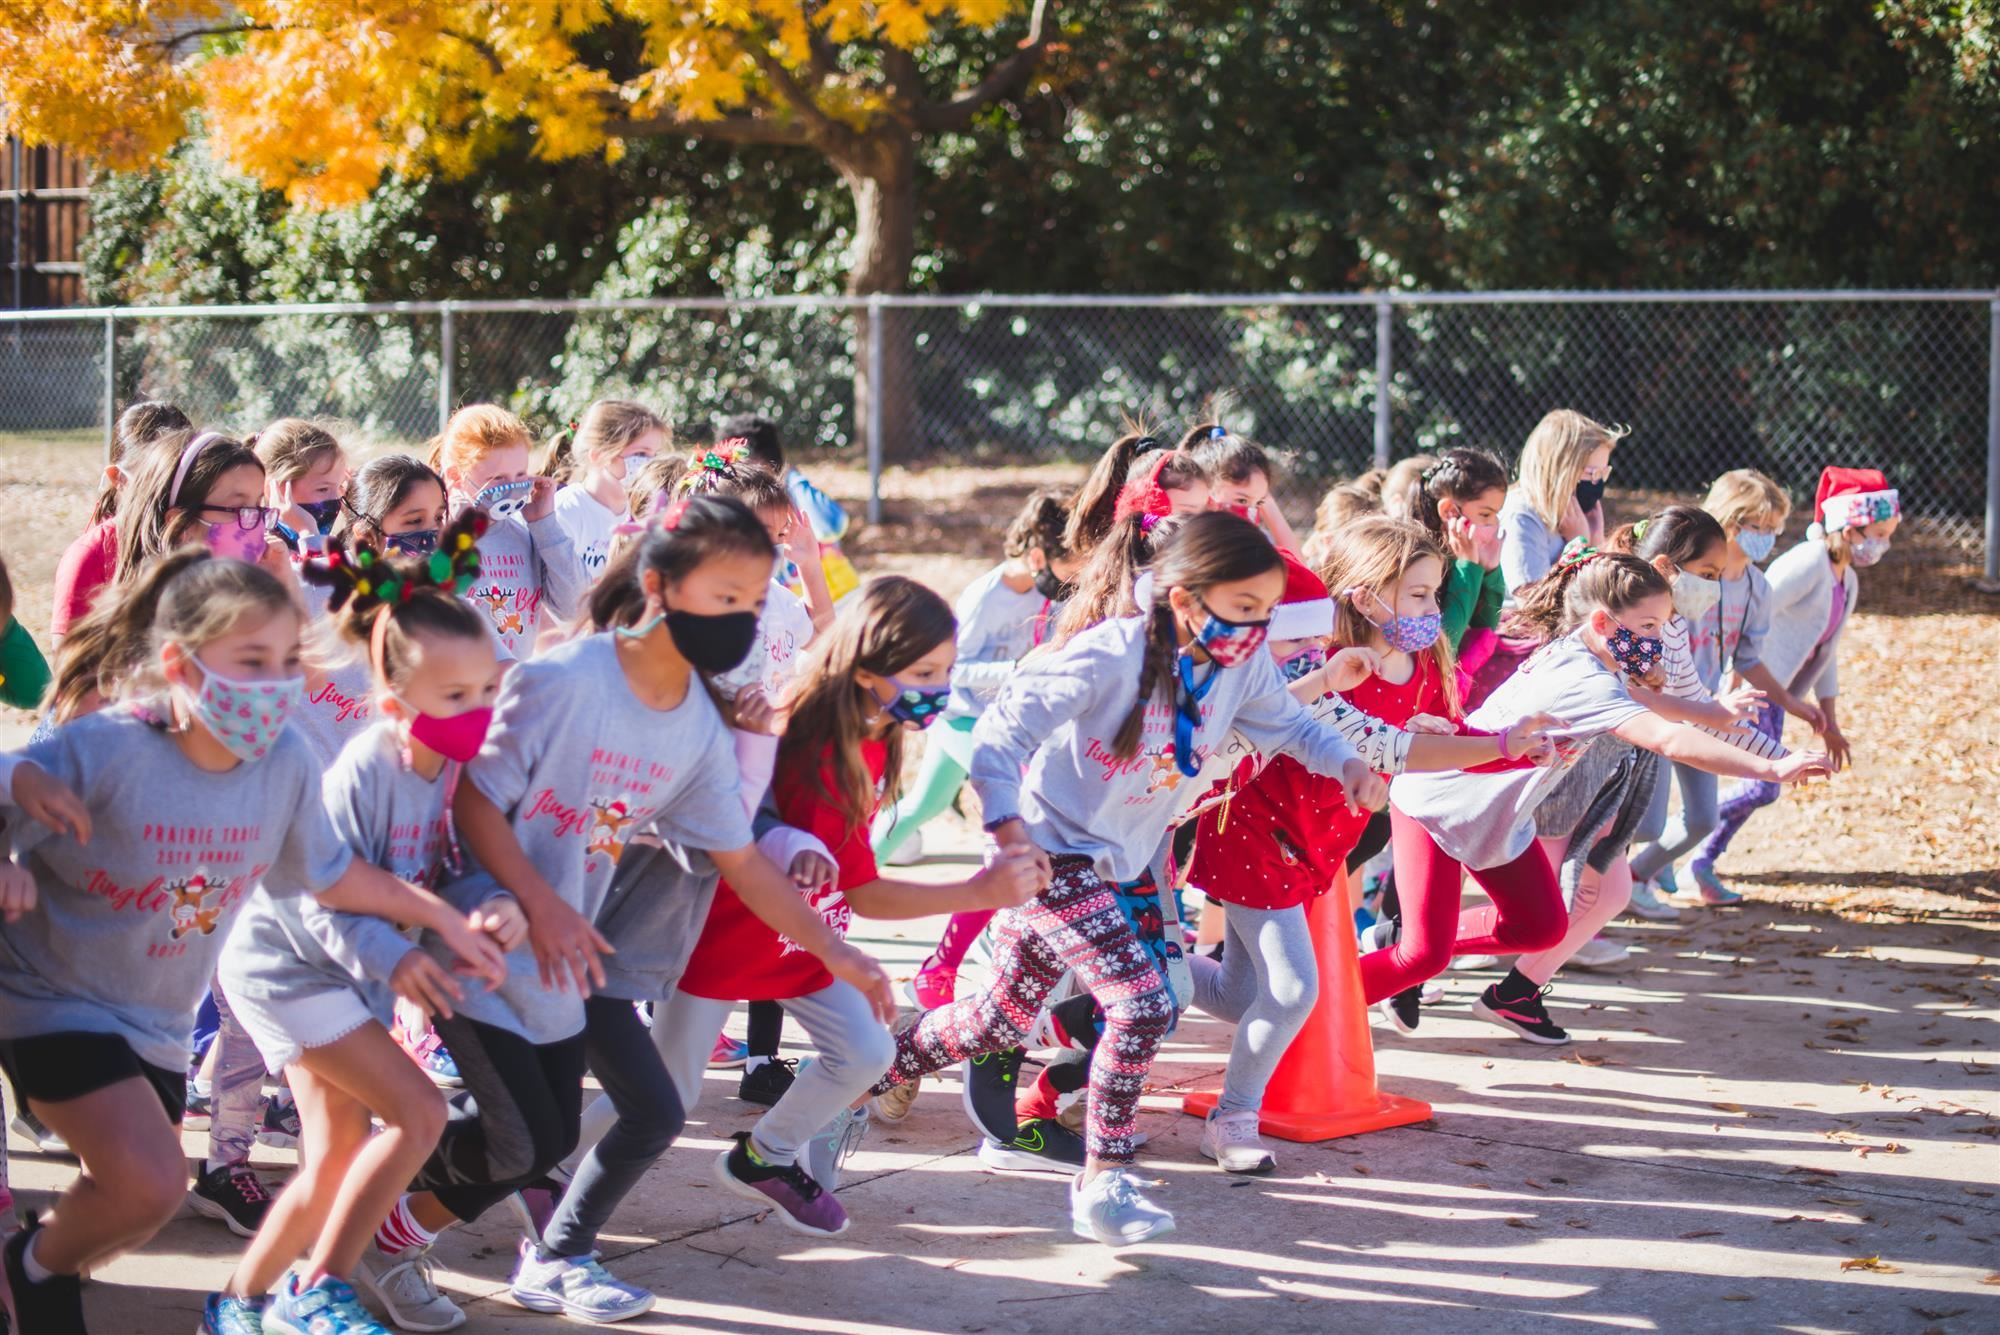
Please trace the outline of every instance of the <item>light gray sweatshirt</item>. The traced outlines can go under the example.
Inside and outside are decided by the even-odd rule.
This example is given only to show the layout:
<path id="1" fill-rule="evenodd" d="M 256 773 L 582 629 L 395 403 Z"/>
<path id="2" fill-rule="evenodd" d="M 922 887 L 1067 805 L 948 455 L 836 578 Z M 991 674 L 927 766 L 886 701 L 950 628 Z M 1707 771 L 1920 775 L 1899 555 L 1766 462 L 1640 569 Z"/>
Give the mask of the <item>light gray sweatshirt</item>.
<path id="1" fill-rule="evenodd" d="M 1105 881 L 1128 883 L 1146 869 L 1167 831 L 1181 785 L 1194 782 L 1179 770 L 1174 754 L 1177 681 L 1171 694 L 1164 681 L 1146 706 L 1139 748 L 1131 758 L 1114 757 L 1111 744 L 1136 700 L 1139 674 L 1145 651 L 1145 618 L 1108 620 L 1079 634 L 1063 648 L 1024 660 L 975 727 L 971 778 L 988 823 L 1019 816 L 1035 842 L 1049 853 L 1087 856 Z M 1317 721 L 1290 693 L 1270 654 L 1259 652 L 1240 668 L 1197 667 L 1197 682 L 1214 673 L 1191 738 L 1196 764 L 1238 730 L 1260 752 L 1290 754 L 1316 773 L 1337 774 L 1358 752 L 1332 725 Z"/>

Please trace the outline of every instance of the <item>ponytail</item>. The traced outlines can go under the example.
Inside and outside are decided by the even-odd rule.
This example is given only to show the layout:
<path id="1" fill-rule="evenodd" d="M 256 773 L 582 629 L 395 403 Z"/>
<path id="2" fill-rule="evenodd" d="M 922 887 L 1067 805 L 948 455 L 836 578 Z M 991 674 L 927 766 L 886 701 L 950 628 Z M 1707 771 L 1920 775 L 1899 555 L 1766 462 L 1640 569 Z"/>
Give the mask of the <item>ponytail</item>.
<path id="1" fill-rule="evenodd" d="M 116 591 L 116 596 L 101 598 L 90 612 L 72 625 L 58 647 L 53 685 L 47 702 L 52 721 L 60 726 L 90 711 L 88 700 L 93 693 L 109 698 L 113 684 L 131 675 L 144 659 L 163 590 L 178 574 L 211 557 L 205 550 L 189 547 L 166 554 L 146 566 Z"/>
<path id="2" fill-rule="evenodd" d="M 1134 461 L 1141 456 L 1168 447 L 1143 420 L 1127 419 L 1124 432 L 1100 458 L 1072 501 L 1069 522 L 1064 541 L 1068 550 L 1079 556 L 1086 556 L 1110 532 L 1119 496 Z"/>

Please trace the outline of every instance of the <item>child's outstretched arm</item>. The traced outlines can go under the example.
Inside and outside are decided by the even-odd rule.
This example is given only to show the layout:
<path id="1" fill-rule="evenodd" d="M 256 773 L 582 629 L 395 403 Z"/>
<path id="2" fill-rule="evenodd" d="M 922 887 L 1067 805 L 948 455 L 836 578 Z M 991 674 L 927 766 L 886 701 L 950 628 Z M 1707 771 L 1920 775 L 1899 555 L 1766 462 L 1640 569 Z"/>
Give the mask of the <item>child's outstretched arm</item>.
<path id="1" fill-rule="evenodd" d="M 470 919 L 436 894 L 411 884 L 357 857 L 339 878 L 314 896 L 322 907 L 339 912 L 416 925 L 435 933 L 463 962 L 467 971 L 498 987 L 506 977 L 505 952 L 484 932 L 476 929 Z"/>
<path id="2" fill-rule="evenodd" d="M 1023 905 L 1047 887 L 1044 863 L 1033 848 L 1018 844 L 1000 849 L 985 869 L 960 883 L 925 884 L 882 877 L 847 890 L 844 896 L 857 912 L 871 918 L 889 920 L 912 919 L 936 914 L 995 910 Z"/>
<path id="3" fill-rule="evenodd" d="M 616 952 L 609 941 L 584 916 L 564 901 L 528 858 L 515 835 L 505 813 L 480 791 L 476 783 L 460 782 L 452 810 L 461 839 L 477 859 L 520 904 L 530 924 L 530 944 L 536 956 L 543 986 L 567 991 L 573 982 L 580 995 L 586 997 L 606 980 L 600 956 Z"/>
<path id="4" fill-rule="evenodd" d="M 1373 764 L 1362 755 L 1344 732 L 1332 722 L 1323 722 L 1290 694 L 1272 659 L 1266 655 L 1238 670 L 1259 675 L 1236 712 L 1234 724 L 1260 752 L 1289 754 L 1315 773 L 1339 779 L 1351 806 L 1379 811 L 1387 801 L 1387 788 L 1375 771 L 1392 767 Z M 1403 733 L 1398 765 L 1406 758 L 1408 735 Z"/>
<path id="5" fill-rule="evenodd" d="M 752 843 L 733 850 L 708 850 L 710 859 L 747 909 L 764 923 L 819 959 L 836 978 L 848 983 L 869 999 L 873 1011 L 886 1024 L 894 1020 L 898 1008 L 889 977 L 878 962 L 840 937 L 799 893 L 799 887 Z"/>
<path id="6" fill-rule="evenodd" d="M 1806 752 L 1791 753 L 1779 758 L 1760 756 L 1699 729 L 1670 722 L 1649 711 L 1634 715 L 1612 730 L 1622 740 L 1672 760 L 1720 775 L 1770 782 L 1789 783 L 1831 773 L 1832 768 L 1826 754 Z"/>

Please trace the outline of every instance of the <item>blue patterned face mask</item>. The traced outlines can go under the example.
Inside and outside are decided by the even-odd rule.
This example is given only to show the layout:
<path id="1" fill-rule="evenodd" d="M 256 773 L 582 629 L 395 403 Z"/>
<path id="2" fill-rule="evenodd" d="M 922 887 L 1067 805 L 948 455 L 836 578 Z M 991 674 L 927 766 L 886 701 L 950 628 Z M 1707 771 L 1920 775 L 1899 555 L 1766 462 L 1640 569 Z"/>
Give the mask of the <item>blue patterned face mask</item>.
<path id="1" fill-rule="evenodd" d="M 1620 668 L 1632 678 L 1646 678 L 1661 661 L 1664 650 L 1663 640 L 1657 637 L 1643 636 L 1620 624 L 1606 639 L 1607 650 Z"/>
<path id="2" fill-rule="evenodd" d="M 1752 563 L 1761 563 L 1769 557 L 1774 549 L 1778 536 L 1776 532 L 1748 530 L 1740 530 L 1736 539 L 1739 546 Z"/>
<path id="3" fill-rule="evenodd" d="M 520 514 L 530 504 L 534 487 L 533 479 L 524 478 L 512 481 L 496 482 L 483 489 L 474 499 L 474 504 L 497 518 L 504 518 Z"/>

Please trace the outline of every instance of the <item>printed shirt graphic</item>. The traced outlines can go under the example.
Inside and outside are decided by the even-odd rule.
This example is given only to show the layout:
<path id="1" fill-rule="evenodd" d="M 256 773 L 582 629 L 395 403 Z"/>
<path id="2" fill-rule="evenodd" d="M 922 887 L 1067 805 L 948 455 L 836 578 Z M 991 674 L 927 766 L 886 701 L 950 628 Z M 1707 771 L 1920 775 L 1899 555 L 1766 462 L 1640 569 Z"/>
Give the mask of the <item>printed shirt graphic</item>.
<path id="1" fill-rule="evenodd" d="M 321 679 L 309 679 L 300 703 L 291 716 L 291 726 L 304 735 L 323 765 L 331 765 L 344 749 L 375 720 L 372 676 L 365 662 L 356 660 L 337 665 Z"/>
<path id="2" fill-rule="evenodd" d="M 703 850 L 734 850 L 751 843 L 750 823 L 738 795 L 734 757 L 727 729 L 699 681 L 691 680 L 684 700 L 673 710 L 656 710 L 640 702 L 627 683 L 611 633 L 575 639 L 509 671 L 483 748 L 462 776 L 506 814 L 522 850 L 563 901 L 593 921 L 602 907 L 618 863 L 634 836 L 651 831 L 672 842 Z M 533 955 L 524 945 L 509 956 L 510 978 L 497 993 L 471 980 L 460 1012 L 542 1044 L 568 1038 L 583 1027 L 582 1001 L 573 993 L 544 990 Z M 443 892 L 459 907 L 470 910 L 501 889 L 490 873 L 472 865 Z M 427 937 L 426 946 L 443 957 L 442 947 Z"/>
<path id="3" fill-rule="evenodd" d="M 263 759 L 214 774 L 195 767 L 168 735 L 125 705 L 66 724 L 23 754 L 76 791 L 95 818 L 93 838 L 87 846 L 17 816 L 10 823 L 14 851 L 36 877 L 41 904 L 17 922 L 0 926 L 0 1031 L 12 1037 L 75 1031 L 118 1034 L 147 1062 L 174 1070 L 187 1062 L 192 1018 L 240 912 L 260 881 L 278 895 L 322 890 L 340 878 L 352 860 L 321 809 L 320 767 L 302 738 L 286 730 Z"/>
<path id="4" fill-rule="evenodd" d="M 728 1000 L 769 1000 L 805 996 L 829 986 L 834 979 L 818 959 L 756 918 L 725 881 L 717 887 L 707 922 L 678 987 L 691 995 Z M 837 935 L 845 938 L 853 915 L 844 895 L 849 888 L 876 880 L 879 874 L 869 841 L 874 805 L 857 820 L 848 821 L 829 795 L 834 779 L 830 754 L 812 776 L 795 767 L 777 777 L 772 793 L 782 822 L 817 837 L 833 855 L 837 869 L 834 883 L 801 892 Z M 879 805 L 887 754 L 887 743 L 871 739 L 862 741 L 858 753 L 875 784 L 875 805 Z"/>
<path id="5" fill-rule="evenodd" d="M 542 623 L 569 617 L 590 583 L 567 532 L 554 514 L 530 524 L 517 516 L 494 517 L 479 545 L 481 564 L 478 579 L 461 595 L 483 613 L 509 655 L 522 660 L 533 654 L 538 629 Z"/>
<path id="6" fill-rule="evenodd" d="M 387 981 L 414 943 L 397 926 L 382 919 L 330 910 L 308 895 L 287 895 L 260 890 L 246 907 L 218 973 L 228 995 L 262 999 L 292 1000 L 335 989 L 355 991 L 386 1024 L 394 1003 Z M 396 723 L 384 719 L 364 730 L 341 754 L 323 779 L 323 803 L 335 832 L 356 858 L 422 888 L 434 888 L 440 881 L 450 838 L 445 809 L 451 766 L 432 781 L 403 764 L 403 746 Z"/>
<path id="7" fill-rule="evenodd" d="M 586 578 L 594 582 L 607 565 L 615 528 L 629 518 L 629 512 L 615 514 L 585 488 L 576 484 L 567 484 L 557 491 L 554 503 L 555 516 L 569 537 Z"/>

